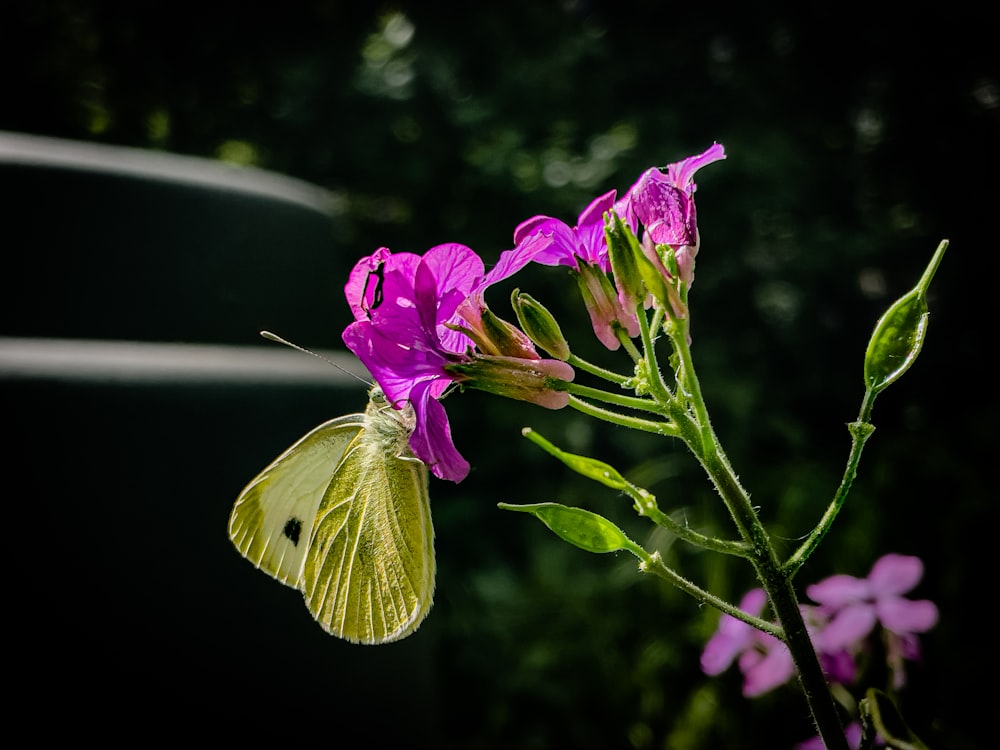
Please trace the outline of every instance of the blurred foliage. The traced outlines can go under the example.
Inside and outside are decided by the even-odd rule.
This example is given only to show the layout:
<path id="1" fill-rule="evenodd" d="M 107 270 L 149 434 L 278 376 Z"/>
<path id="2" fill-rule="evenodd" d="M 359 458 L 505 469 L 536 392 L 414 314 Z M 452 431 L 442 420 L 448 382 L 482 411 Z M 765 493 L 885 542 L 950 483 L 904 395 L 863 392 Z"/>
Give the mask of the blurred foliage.
<path id="1" fill-rule="evenodd" d="M 341 269 L 381 245 L 415 253 L 447 240 L 469 244 L 489 261 L 510 246 L 514 226 L 539 212 L 572 221 L 592 197 L 613 187 L 623 191 L 647 166 L 675 161 L 721 141 L 729 157 L 697 175 L 702 247 L 692 296 L 694 352 L 717 431 L 770 527 L 792 545 L 813 524 L 838 483 L 862 392 L 861 363 L 871 326 L 890 301 L 912 286 L 941 238 L 953 243 L 929 295 L 929 340 L 915 368 L 881 397 L 857 484 L 837 527 L 801 574 L 803 585 L 836 571 L 862 576 L 881 553 L 921 555 L 928 572 L 919 594 L 940 604 L 942 623 L 925 638 L 926 664 L 912 673 L 903 714 L 932 747 L 976 747 L 975 706 L 953 689 L 982 671 L 980 644 L 967 629 L 981 617 L 970 588 L 996 566 L 964 541 L 996 517 L 988 477 L 998 411 L 993 388 L 977 378 L 994 260 L 986 224 L 995 213 L 1000 87 L 995 40 L 985 17 L 952 4 L 881 24 L 838 6 L 717 6 L 652 2 L 360 3 L 314 0 L 277 7 L 272 4 L 23 0 L 7 4 L 0 36 L 5 71 L 17 70 L 0 103 L 0 129 L 208 156 L 283 172 L 328 188 L 338 201 L 329 249 Z M 704 531 L 730 535 L 727 519 L 697 465 L 676 445 L 588 423 L 576 413 L 545 413 L 472 393 L 448 401 L 454 433 L 475 471 L 461 486 L 432 486 L 440 563 L 434 667 L 438 745 L 463 748 L 710 747 L 788 747 L 811 732 L 793 687 L 750 702 L 741 698 L 737 673 L 709 681 L 698 670 L 698 656 L 718 617 L 657 581 L 639 578 L 631 556 L 590 556 L 563 544 L 527 517 L 497 512 L 495 502 L 560 501 L 609 514 L 636 539 L 658 545 L 684 574 L 735 600 L 753 583 L 743 567 L 651 534 L 618 496 L 576 479 L 518 435 L 527 423 L 566 448 L 603 459 L 659 495 L 661 506 Z M 343 277 L 330 277 L 328 299 L 302 300 L 293 285 L 273 289 L 273 302 L 290 310 L 281 332 L 305 343 L 335 347 L 349 315 L 339 296 Z M 570 282 L 560 269 L 532 269 L 515 281 L 555 313 L 575 350 L 613 368 L 623 362 L 594 343 Z M 222 278 L 266 275 L 275 257 L 228 270 L 179 252 Z M 488 295 L 495 312 L 513 321 L 503 284 Z M 219 336 L 210 320 L 189 340 Z"/>

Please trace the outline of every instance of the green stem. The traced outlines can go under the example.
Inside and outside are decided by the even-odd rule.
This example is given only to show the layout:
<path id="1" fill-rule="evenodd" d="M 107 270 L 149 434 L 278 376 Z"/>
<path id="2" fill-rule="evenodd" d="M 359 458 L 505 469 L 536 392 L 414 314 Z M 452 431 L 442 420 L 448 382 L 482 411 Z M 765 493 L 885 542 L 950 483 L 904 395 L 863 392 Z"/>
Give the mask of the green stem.
<path id="1" fill-rule="evenodd" d="M 658 330 L 662 325 L 665 314 L 663 308 L 656 306 L 649 326 L 651 336 L 655 338 Z"/>
<path id="2" fill-rule="evenodd" d="M 573 395 L 569 395 L 569 406 L 587 415 L 613 424 L 659 435 L 673 437 L 679 435 L 676 427 L 668 422 L 658 422 L 632 417 L 595 406 Z"/>
<path id="3" fill-rule="evenodd" d="M 711 435 L 703 452 L 695 451 L 718 490 L 738 527 L 751 548 L 750 559 L 767 594 L 776 617 L 784 632 L 784 638 L 797 668 L 800 684 L 820 734 L 828 750 L 849 750 L 834 701 L 804 621 L 790 577 L 783 571 L 769 538 L 750 502 L 749 497 L 732 471 L 709 427 L 708 431 Z"/>
<path id="4" fill-rule="evenodd" d="M 687 542 L 715 552 L 743 557 L 749 557 L 749 546 L 744 542 L 723 540 L 703 535 L 678 522 L 660 510 L 653 495 L 647 491 L 630 483 L 625 486 L 624 492 L 632 498 L 636 512 L 641 516 L 647 517 L 659 526 L 666 528 L 682 539 Z"/>
<path id="5" fill-rule="evenodd" d="M 849 425 L 852 438 L 852 445 L 842 480 L 834 497 L 823 516 L 805 540 L 781 567 L 787 577 L 792 578 L 815 550 L 832 525 L 843 506 L 855 478 L 863 449 L 868 439 L 874 431 L 874 427 L 867 422 L 860 420 Z"/>
<path id="6" fill-rule="evenodd" d="M 564 390 L 574 395 L 632 409 L 644 411 L 664 416 L 664 410 L 654 401 L 648 398 L 643 398 L 610 392 L 574 383 L 569 383 Z"/>
<path id="7" fill-rule="evenodd" d="M 874 402 L 878 392 L 870 388 L 865 393 L 858 420 L 858 423 L 870 423 Z"/>
<path id="8" fill-rule="evenodd" d="M 702 443 L 706 445 L 715 442 L 711 427 L 708 412 L 700 388 L 700 383 L 695 373 L 692 356 L 688 340 L 689 326 L 688 320 L 671 316 L 674 331 L 671 336 L 679 362 L 678 373 L 678 388 L 682 389 L 694 410 L 694 419 L 700 427 L 702 434 Z"/>
<path id="9" fill-rule="evenodd" d="M 797 669 L 801 686 L 820 735 L 828 750 L 849 750 L 836 706 L 809 635 L 790 578 L 782 568 L 770 539 L 751 503 L 749 495 L 739 482 L 712 428 L 694 368 L 688 341 L 688 320 L 674 318 L 675 326 L 671 336 L 680 364 L 677 372 L 684 382 L 677 384 L 688 394 L 688 407 L 694 411 L 693 418 L 699 428 L 699 440 L 688 442 L 689 447 L 702 464 L 720 495 L 741 535 L 750 547 L 750 558 L 784 633 L 784 638 Z"/>
<path id="10" fill-rule="evenodd" d="M 628 387 L 633 379 L 631 376 L 624 376 L 591 363 L 575 355 L 570 354 L 566 361 L 569 365 L 622 387 Z"/>
<path id="11" fill-rule="evenodd" d="M 652 573 L 666 580 L 699 600 L 719 609 L 723 612 L 779 639 L 784 640 L 785 635 L 781 627 L 757 617 L 750 615 L 736 606 L 712 594 L 685 578 L 669 567 L 663 562 L 659 552 L 649 553 L 637 545 L 627 548 L 641 560 L 639 568 L 643 572 Z"/>
<path id="12" fill-rule="evenodd" d="M 644 359 L 649 391 L 656 399 L 662 403 L 670 401 L 672 397 L 668 387 L 663 379 L 662 373 L 659 367 L 648 319 L 645 311 L 640 303 L 636 310 L 636 315 L 639 322 L 644 354 Z"/>
<path id="13" fill-rule="evenodd" d="M 635 346 L 628 334 L 623 328 L 618 327 L 615 329 L 619 340 L 635 364 L 640 364 L 643 360 L 643 356 Z"/>

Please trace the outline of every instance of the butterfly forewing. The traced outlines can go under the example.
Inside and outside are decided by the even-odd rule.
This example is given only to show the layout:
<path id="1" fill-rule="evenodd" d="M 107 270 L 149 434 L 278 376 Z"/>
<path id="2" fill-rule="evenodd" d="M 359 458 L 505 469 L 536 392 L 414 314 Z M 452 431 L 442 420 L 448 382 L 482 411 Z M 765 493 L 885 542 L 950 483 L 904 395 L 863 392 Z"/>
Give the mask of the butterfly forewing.
<path id="1" fill-rule="evenodd" d="M 432 524 L 429 505 L 427 468 L 410 454 L 406 445 L 408 431 L 392 408 L 373 400 L 366 415 L 367 424 L 345 451 L 342 461 L 320 503 L 303 572 L 303 590 L 308 608 L 325 630 L 349 640 L 364 643 L 381 643 L 398 639 L 416 630 L 432 604 L 435 574 Z"/>
<path id="2" fill-rule="evenodd" d="M 352 414 L 329 421 L 315 428 L 278 457 L 242 490 L 235 503 L 229 521 L 229 535 L 236 548 L 252 563 L 283 583 L 300 589 L 302 570 L 319 505 L 347 448 L 362 430 L 364 415 Z"/>

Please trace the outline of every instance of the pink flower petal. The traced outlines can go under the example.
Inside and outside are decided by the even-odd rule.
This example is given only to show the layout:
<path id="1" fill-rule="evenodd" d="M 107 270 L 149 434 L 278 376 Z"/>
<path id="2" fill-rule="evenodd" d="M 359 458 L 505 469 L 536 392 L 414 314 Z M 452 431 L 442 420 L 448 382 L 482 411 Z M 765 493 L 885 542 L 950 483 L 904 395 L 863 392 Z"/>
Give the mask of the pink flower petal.
<path id="1" fill-rule="evenodd" d="M 775 640 L 773 645 L 764 657 L 751 663 L 747 662 L 740 662 L 744 674 L 743 695 L 747 697 L 754 697 L 767 692 L 787 682 L 795 673 L 794 663 L 787 647 L 782 643 Z"/>
<path id="2" fill-rule="evenodd" d="M 457 450 L 454 445 L 446 412 L 442 404 L 432 396 L 429 382 L 422 382 L 413 387 L 410 394 L 417 418 L 417 424 L 410 438 L 410 446 L 416 456 L 427 465 L 435 476 L 456 482 L 462 481 L 469 472 L 470 466 Z"/>
<path id="3" fill-rule="evenodd" d="M 750 625 L 727 614 L 723 614 L 720 619 L 716 633 L 710 638 L 703 651 L 701 659 L 702 670 L 708 675 L 716 675 L 726 670 L 737 656 L 753 646 L 755 630 Z M 746 593 L 740 603 L 740 609 L 754 616 L 760 616 L 767 602 L 767 596 L 763 589 L 755 588 Z"/>
<path id="4" fill-rule="evenodd" d="M 817 603 L 833 608 L 838 608 L 852 602 L 862 601 L 870 597 L 871 590 L 867 580 L 843 574 L 837 574 L 829 577 L 815 584 L 808 586 L 806 590 L 807 595 Z"/>
<path id="5" fill-rule="evenodd" d="M 667 174 L 678 187 L 687 189 L 693 179 L 695 172 L 706 165 L 726 158 L 722 144 L 715 143 L 700 155 L 689 157 L 677 163 L 669 165 L 667 169 Z M 690 195 L 694 190 L 693 186 L 687 191 Z"/>
<path id="6" fill-rule="evenodd" d="M 728 619 L 738 627 L 724 628 L 722 621 L 719 628 L 706 644 L 701 655 L 700 663 L 703 673 L 713 676 L 723 673 L 729 667 L 739 654 L 743 652 L 750 643 L 750 626 L 733 618 Z"/>
<path id="7" fill-rule="evenodd" d="M 651 169 L 644 173 L 633 190 L 633 207 L 637 217 L 654 243 L 675 246 L 689 245 L 695 242 L 695 229 L 693 221 L 693 203 L 685 192 L 669 182 L 666 176 L 656 169 Z"/>
<path id="8" fill-rule="evenodd" d="M 832 619 L 820 632 L 817 636 L 817 640 L 822 642 L 824 650 L 833 652 L 851 647 L 866 637 L 873 629 L 877 621 L 875 607 L 870 604 L 854 604 L 843 609 L 835 615 Z"/>
<path id="9" fill-rule="evenodd" d="M 899 597 L 881 598 L 875 605 L 879 620 L 885 628 L 900 634 L 925 632 L 934 627 L 938 620 L 939 615 L 937 607 L 933 602 L 926 600 L 913 601 Z"/>
<path id="10" fill-rule="evenodd" d="M 923 564 L 919 557 L 894 554 L 886 554 L 875 562 L 868 577 L 869 581 L 876 596 L 896 595 L 908 592 L 918 584 L 923 574 Z"/>

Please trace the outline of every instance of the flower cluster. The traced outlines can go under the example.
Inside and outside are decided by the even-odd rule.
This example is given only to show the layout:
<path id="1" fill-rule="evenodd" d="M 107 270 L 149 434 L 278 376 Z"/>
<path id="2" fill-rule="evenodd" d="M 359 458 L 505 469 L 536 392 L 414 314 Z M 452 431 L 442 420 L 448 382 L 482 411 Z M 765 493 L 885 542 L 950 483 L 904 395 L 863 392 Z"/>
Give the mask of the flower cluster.
<path id="1" fill-rule="evenodd" d="M 355 320 L 343 332 L 344 343 L 363 362 L 396 409 L 409 402 L 417 417 L 410 441 L 411 448 L 436 476 L 458 482 L 466 476 L 470 467 L 454 445 L 447 415 L 440 401 L 455 387 L 472 387 L 556 409 L 569 403 L 567 388 L 575 375 L 565 356 L 550 360 L 540 357 L 533 341 L 524 331 L 494 315 L 485 302 L 485 290 L 531 263 L 569 266 L 576 275 L 597 338 L 610 350 L 619 348 L 622 336 L 638 336 L 637 303 L 664 304 L 663 295 L 650 288 L 638 301 L 634 286 L 613 278 L 607 235 L 614 216 L 633 234 L 643 227 L 642 256 L 673 289 L 690 287 L 699 242 L 694 201 L 694 173 L 704 165 L 725 158 L 722 146 L 716 143 L 705 152 L 664 168 L 649 168 L 619 201 L 614 190 L 597 198 L 582 212 L 574 228 L 553 217 L 536 216 L 520 224 L 514 232 L 514 248 L 501 254 L 495 266 L 486 273 L 483 261 L 472 249 L 457 243 L 440 244 L 423 254 L 395 253 L 384 247 L 357 262 L 344 289 Z M 673 313 L 683 312 L 679 296 L 672 292 L 670 302 Z"/>
<path id="2" fill-rule="evenodd" d="M 938 620 L 938 608 L 929 600 L 911 600 L 902 596 L 917 586 L 923 575 L 923 563 L 918 557 L 887 553 L 875 562 L 866 578 L 837 574 L 806 588 L 807 595 L 815 602 L 801 607 L 812 641 L 829 680 L 847 686 L 853 685 L 859 676 L 858 659 L 871 651 L 870 637 L 877 633 L 881 635 L 888 666 L 896 689 L 905 683 L 904 661 L 920 659 L 918 634 L 932 629 Z M 702 670 L 709 675 L 721 674 L 735 661 L 743 674 L 743 694 L 748 697 L 759 696 L 787 682 L 796 672 L 790 653 L 783 642 L 729 615 L 723 615 L 716 632 L 706 644 L 701 657 Z M 764 591 L 758 588 L 746 593 L 739 608 L 757 618 L 761 615 L 767 603 Z M 860 729 L 850 729 L 860 737 Z"/>
<path id="3" fill-rule="evenodd" d="M 639 331 L 632 291 L 623 279 L 608 279 L 612 266 L 605 229 L 605 216 L 612 210 L 632 233 L 643 227 L 642 254 L 664 279 L 678 278 L 689 288 L 694 278 L 694 260 L 699 244 L 694 197 L 696 186 L 693 180 L 695 172 L 703 166 L 726 157 L 721 144 L 715 144 L 703 153 L 667 166 L 665 170 L 654 168 L 646 170 L 621 200 L 616 200 L 616 191 L 612 190 L 591 202 L 580 215 L 576 226 L 571 227 L 558 219 L 546 216 L 535 216 L 520 224 L 514 232 L 514 242 L 520 245 L 530 242 L 539 235 L 551 236 L 552 244 L 534 259 L 538 264 L 570 266 L 577 279 L 597 338 L 611 351 L 620 347 L 619 330 L 631 337 L 637 336 Z M 676 275 L 669 271 L 664 258 L 670 252 L 675 259 Z M 674 304 L 674 312 L 682 314 L 681 310 Z"/>

